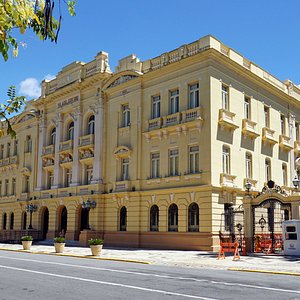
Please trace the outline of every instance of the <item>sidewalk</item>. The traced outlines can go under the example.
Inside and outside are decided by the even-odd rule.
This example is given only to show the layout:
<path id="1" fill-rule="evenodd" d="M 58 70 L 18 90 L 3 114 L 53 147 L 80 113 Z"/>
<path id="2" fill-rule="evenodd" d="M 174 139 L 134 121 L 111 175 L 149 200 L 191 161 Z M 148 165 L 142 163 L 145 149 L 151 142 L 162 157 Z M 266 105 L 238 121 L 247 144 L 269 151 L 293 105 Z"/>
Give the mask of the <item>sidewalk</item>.
<path id="1" fill-rule="evenodd" d="M 295 275 L 300 276 L 300 257 L 289 257 L 274 255 L 252 254 L 245 256 L 241 256 L 241 260 L 233 261 L 231 256 L 226 254 L 226 259 L 222 260 L 217 260 L 217 254 L 212 252 L 196 251 L 157 250 L 135 249 L 116 249 L 104 248 L 99 259 L 130 261 L 142 263 L 149 263 L 159 265 L 163 265 L 184 267 L 199 268 L 226 269 L 240 271 L 245 269 L 249 271 L 256 271 L 260 272 L 265 271 L 273 273 L 287 273 L 291 275 Z M 65 247 L 64 255 L 88 258 L 92 258 L 90 249 L 87 247 Z M 51 254 L 56 255 L 54 251 L 54 246 L 33 245 L 29 252 L 36 253 Z M 16 244 L 0 244 L 0 250 L 22 251 L 22 245 Z"/>

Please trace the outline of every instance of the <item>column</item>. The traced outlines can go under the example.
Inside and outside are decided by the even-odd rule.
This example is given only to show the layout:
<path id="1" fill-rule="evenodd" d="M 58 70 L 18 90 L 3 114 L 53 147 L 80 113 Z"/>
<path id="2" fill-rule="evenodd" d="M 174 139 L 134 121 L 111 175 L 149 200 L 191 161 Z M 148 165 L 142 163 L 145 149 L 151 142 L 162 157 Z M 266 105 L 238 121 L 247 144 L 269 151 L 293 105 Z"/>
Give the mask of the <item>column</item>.
<path id="1" fill-rule="evenodd" d="M 96 96 L 96 103 L 94 112 L 95 114 L 95 125 L 94 146 L 94 153 L 93 174 L 93 179 L 92 184 L 102 183 L 102 171 L 103 165 L 102 161 L 103 157 L 102 156 L 104 145 L 103 146 L 104 120 L 104 109 L 103 96 L 101 92 L 99 92 Z"/>
<path id="2" fill-rule="evenodd" d="M 81 135 L 82 129 L 82 117 L 81 108 L 77 107 L 75 111 L 74 122 L 75 120 L 74 129 L 74 133 L 73 150 L 73 154 L 72 175 L 72 181 L 71 186 L 77 186 L 81 184 L 80 179 L 80 172 L 79 153 L 78 149 L 79 143 L 79 139 Z"/>
<path id="3" fill-rule="evenodd" d="M 292 214 L 291 212 L 292 218 L 292 219 L 297 220 L 299 220 L 300 218 L 300 203 L 298 202 L 294 203 L 291 203 L 291 208 Z"/>
<path id="4" fill-rule="evenodd" d="M 43 152 L 43 148 L 46 144 L 46 127 L 45 120 L 44 116 L 42 116 L 40 121 L 39 128 L 39 134 L 38 153 L 38 161 L 37 180 L 37 186 L 35 190 L 39 191 L 43 189 L 44 176 L 43 165 L 43 161 L 42 156 Z"/>
<path id="5" fill-rule="evenodd" d="M 62 113 L 58 113 L 57 115 L 56 128 L 55 150 L 54 170 L 54 178 L 53 187 L 52 185 L 51 189 L 56 189 L 62 187 L 62 172 L 59 171 L 61 171 L 60 164 L 59 149 L 60 143 L 62 139 L 63 133 L 63 115 Z"/>

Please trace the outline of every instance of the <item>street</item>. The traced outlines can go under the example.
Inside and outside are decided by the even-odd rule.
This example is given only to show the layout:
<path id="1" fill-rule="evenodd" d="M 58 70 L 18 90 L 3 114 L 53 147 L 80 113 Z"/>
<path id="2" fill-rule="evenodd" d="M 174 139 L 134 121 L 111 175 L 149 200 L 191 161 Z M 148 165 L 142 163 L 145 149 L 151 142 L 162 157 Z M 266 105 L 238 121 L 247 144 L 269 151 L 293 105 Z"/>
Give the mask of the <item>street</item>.
<path id="1" fill-rule="evenodd" d="M 299 277 L 254 273 L 246 273 L 222 270 L 169 267 L 110 261 L 104 261 L 57 256 L 0 251 L 0 300 L 13 299 L 115 299 L 239 299 L 300 299 L 300 292 Z"/>

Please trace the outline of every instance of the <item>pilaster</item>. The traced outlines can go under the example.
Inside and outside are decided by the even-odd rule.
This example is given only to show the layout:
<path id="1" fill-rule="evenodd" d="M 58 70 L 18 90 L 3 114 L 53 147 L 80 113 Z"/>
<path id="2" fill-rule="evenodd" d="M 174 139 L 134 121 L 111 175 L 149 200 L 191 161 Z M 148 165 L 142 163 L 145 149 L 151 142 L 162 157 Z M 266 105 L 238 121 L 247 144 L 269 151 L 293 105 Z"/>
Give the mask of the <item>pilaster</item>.
<path id="1" fill-rule="evenodd" d="M 61 113 L 57 113 L 56 122 L 56 131 L 55 150 L 54 170 L 54 177 L 53 186 L 50 188 L 53 189 L 60 188 L 62 185 L 62 174 L 60 166 L 59 147 L 62 140 L 63 132 L 63 114 Z"/>

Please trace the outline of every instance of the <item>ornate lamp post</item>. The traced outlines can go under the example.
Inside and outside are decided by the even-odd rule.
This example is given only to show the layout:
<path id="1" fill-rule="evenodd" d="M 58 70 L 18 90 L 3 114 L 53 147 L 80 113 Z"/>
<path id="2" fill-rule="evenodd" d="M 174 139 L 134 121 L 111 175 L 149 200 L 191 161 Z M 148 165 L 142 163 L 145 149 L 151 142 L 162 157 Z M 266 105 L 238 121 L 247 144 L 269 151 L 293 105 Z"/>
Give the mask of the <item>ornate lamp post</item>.
<path id="1" fill-rule="evenodd" d="M 33 211 L 34 213 L 37 209 L 37 205 L 32 204 L 31 202 L 30 204 L 26 206 L 26 211 L 30 213 L 30 223 L 28 229 L 33 229 L 32 224 L 32 217 Z"/>
<path id="2" fill-rule="evenodd" d="M 297 173 L 294 177 L 294 179 L 292 181 L 294 186 L 297 191 L 300 185 L 300 181 L 297 175 Z"/>
<path id="3" fill-rule="evenodd" d="M 86 229 L 90 230 L 89 219 L 89 215 L 90 209 L 94 209 L 96 207 L 96 203 L 95 201 L 91 201 L 88 199 L 85 203 L 83 200 L 82 207 L 82 208 L 87 210 L 87 227 Z"/>
<path id="4" fill-rule="evenodd" d="M 249 193 L 252 186 L 252 184 L 247 180 L 246 184 L 245 182 L 245 187 L 248 195 L 251 194 Z"/>

